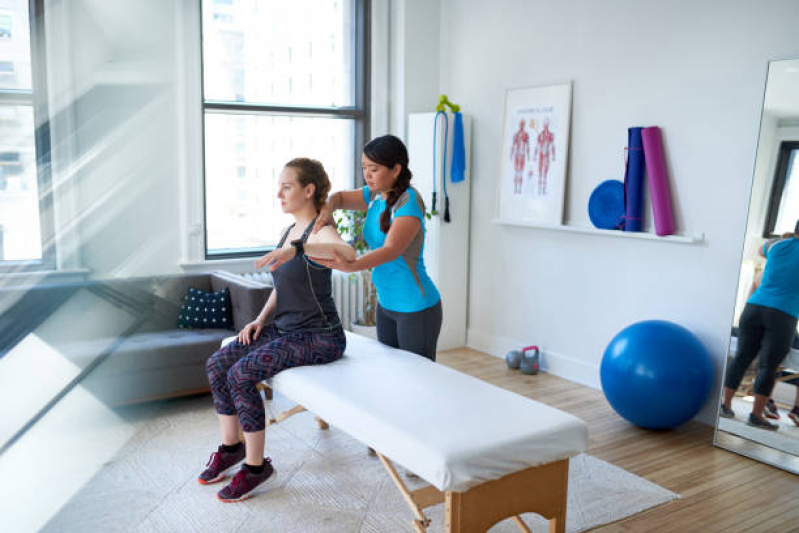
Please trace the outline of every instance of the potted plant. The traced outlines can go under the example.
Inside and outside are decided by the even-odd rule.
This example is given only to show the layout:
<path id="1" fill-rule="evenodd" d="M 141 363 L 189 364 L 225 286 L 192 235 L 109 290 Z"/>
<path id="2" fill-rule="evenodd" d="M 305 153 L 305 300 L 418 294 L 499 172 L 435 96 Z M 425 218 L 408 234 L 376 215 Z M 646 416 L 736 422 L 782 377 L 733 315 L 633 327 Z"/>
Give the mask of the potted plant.
<path id="1" fill-rule="evenodd" d="M 355 274 L 351 274 L 350 279 L 355 281 L 359 278 L 362 285 L 363 298 L 362 307 L 359 311 L 356 321 L 350 325 L 353 332 L 376 338 L 376 313 L 377 303 L 376 290 L 371 279 L 371 269 Z M 345 210 L 335 212 L 334 217 L 336 221 L 337 228 L 343 239 L 349 243 L 359 255 L 367 251 L 368 247 L 362 235 L 362 230 L 366 216 L 365 212 Z"/>

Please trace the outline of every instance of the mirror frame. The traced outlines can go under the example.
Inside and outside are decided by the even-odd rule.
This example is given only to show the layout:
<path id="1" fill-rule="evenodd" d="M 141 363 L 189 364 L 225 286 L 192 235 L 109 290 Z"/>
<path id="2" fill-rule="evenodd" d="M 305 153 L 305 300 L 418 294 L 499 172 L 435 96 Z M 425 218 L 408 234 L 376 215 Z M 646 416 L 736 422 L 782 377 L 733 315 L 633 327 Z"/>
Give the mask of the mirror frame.
<path id="1" fill-rule="evenodd" d="M 726 376 L 729 359 L 729 353 L 732 342 L 731 337 L 725 344 L 724 361 L 722 370 L 720 391 L 717 402 L 713 441 L 714 446 L 736 453 L 799 475 L 799 456 L 795 456 L 789 453 L 739 436 L 719 429 L 719 414 L 724 381 Z M 752 176 L 746 212 L 746 218 L 747 224 L 750 216 L 751 204 L 757 167 L 757 156 L 760 145 L 768 84 L 769 76 L 773 64 L 783 61 L 799 61 L 799 58 L 770 59 L 767 63 L 756 146 L 752 172 Z M 741 244 L 740 259 L 739 264 L 743 264 L 746 240 L 747 236 L 745 231 Z M 731 332 L 735 317 L 735 304 L 733 304 L 732 314 L 729 331 Z M 738 270 L 739 284 L 740 282 L 741 266 Z M 767 216 L 771 216 L 770 212 Z"/>

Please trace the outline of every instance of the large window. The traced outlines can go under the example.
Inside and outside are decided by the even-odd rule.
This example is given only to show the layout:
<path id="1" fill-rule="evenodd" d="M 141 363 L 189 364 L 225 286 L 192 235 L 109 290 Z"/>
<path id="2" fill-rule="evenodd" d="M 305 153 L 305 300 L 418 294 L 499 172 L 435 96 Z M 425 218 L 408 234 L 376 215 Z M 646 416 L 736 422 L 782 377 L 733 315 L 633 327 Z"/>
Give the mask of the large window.
<path id="1" fill-rule="evenodd" d="M 793 233 L 799 216 L 799 141 L 781 143 L 777 163 L 776 170 L 764 233 L 764 237 L 771 238 L 787 233 Z"/>
<path id="2" fill-rule="evenodd" d="M 368 84 L 366 72 L 368 0 L 202 0 L 203 95 L 205 168 L 205 235 L 206 259 L 258 254 L 276 245 L 280 230 L 289 222 L 277 198 L 277 179 L 285 163 L 296 157 L 311 157 L 323 162 L 335 190 L 353 186 L 358 153 L 366 137 Z"/>
<path id="3" fill-rule="evenodd" d="M 42 37 L 42 32 L 37 30 L 41 22 L 42 0 L 0 0 L 0 270 L 52 267 L 53 263 L 51 224 L 48 219 L 49 208 L 48 127 L 45 108 L 43 104 L 45 92 L 44 78 L 36 67 L 43 64 L 40 45 L 37 39 Z"/>

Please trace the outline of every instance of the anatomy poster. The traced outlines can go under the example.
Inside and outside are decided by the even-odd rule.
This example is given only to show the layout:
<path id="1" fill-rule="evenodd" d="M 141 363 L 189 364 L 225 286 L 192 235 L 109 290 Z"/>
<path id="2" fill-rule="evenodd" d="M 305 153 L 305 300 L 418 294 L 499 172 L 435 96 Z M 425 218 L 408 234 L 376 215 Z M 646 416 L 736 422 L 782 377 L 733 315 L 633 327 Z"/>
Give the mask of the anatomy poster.
<path id="1" fill-rule="evenodd" d="M 498 218 L 509 222 L 526 221 L 560 224 L 562 220 L 565 186 L 571 100 L 571 83 L 558 85 L 509 90 L 506 95 L 505 120 L 503 132 L 502 158 L 498 196 Z"/>

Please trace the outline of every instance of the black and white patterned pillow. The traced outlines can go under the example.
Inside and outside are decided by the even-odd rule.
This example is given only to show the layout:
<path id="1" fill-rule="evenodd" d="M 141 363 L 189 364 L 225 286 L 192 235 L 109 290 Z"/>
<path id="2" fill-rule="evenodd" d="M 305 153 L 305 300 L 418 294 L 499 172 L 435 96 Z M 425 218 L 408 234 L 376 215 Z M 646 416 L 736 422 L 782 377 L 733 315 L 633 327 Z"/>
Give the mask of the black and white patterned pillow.
<path id="1" fill-rule="evenodd" d="M 184 300 L 179 316 L 178 328 L 191 328 L 200 329 L 204 328 L 233 329 L 233 323 L 230 292 L 228 288 L 215 293 L 208 293 L 190 286 Z"/>

